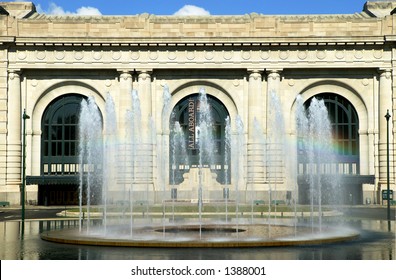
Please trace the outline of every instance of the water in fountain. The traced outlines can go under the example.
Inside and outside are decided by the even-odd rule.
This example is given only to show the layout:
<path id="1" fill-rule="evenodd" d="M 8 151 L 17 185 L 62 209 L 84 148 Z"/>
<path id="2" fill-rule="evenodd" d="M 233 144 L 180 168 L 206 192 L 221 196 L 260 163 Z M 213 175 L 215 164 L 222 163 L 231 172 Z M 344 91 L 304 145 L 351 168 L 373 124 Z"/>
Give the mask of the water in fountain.
<path id="1" fill-rule="evenodd" d="M 113 98 L 110 94 L 107 94 L 105 111 L 106 113 L 105 121 L 104 142 L 104 152 L 103 166 L 106 168 L 103 168 L 103 183 L 102 190 L 103 212 L 103 223 L 105 235 L 107 231 L 107 220 L 108 216 L 107 213 L 109 201 L 109 192 L 116 179 L 116 170 L 115 166 L 117 166 L 117 151 L 118 147 L 117 138 L 117 120 Z"/>
<path id="2" fill-rule="evenodd" d="M 297 129 L 299 133 L 298 136 L 303 153 L 307 154 L 308 162 L 307 164 L 308 168 L 310 192 L 311 210 L 311 225 L 314 230 L 314 212 L 318 213 L 318 223 L 319 231 L 321 231 L 322 223 L 322 210 L 323 184 L 325 179 L 323 175 L 327 173 L 331 173 L 331 166 L 334 161 L 335 156 L 332 149 L 332 143 L 331 124 L 329 119 L 328 112 L 323 100 L 318 100 L 314 97 L 312 100 L 307 111 L 305 109 L 301 97 L 298 97 L 296 101 L 297 109 Z M 333 175 L 331 180 L 335 182 L 337 181 L 337 176 Z"/>
<path id="3" fill-rule="evenodd" d="M 187 151 L 185 139 L 186 139 L 184 132 L 181 127 L 179 122 L 175 121 L 173 128 L 173 136 L 171 140 L 171 151 L 170 155 L 171 165 L 171 185 L 173 190 L 176 190 L 176 182 L 181 181 L 181 178 L 176 178 L 176 175 L 180 175 L 176 171 L 180 165 L 184 167 L 189 164 L 189 159 Z M 174 214 L 175 194 L 172 197 L 173 221 L 174 221 Z"/>
<path id="4" fill-rule="evenodd" d="M 130 227 L 130 231 L 131 237 L 133 234 L 133 229 L 134 223 L 133 219 L 134 213 L 134 201 L 136 200 L 135 196 L 138 192 L 141 196 L 141 190 L 136 189 L 138 181 L 138 177 L 141 171 L 141 164 L 143 161 L 141 157 L 142 143 L 141 111 L 140 106 L 140 100 L 137 91 L 133 89 L 132 93 L 132 105 L 131 110 L 127 111 L 126 122 L 126 137 L 127 141 L 126 145 L 125 171 L 124 169 L 126 181 L 124 182 L 129 182 L 129 188 L 127 188 L 127 193 L 125 193 L 126 201 L 129 201 L 130 217 L 129 221 Z M 123 214 L 127 214 L 124 212 L 127 210 L 123 210 Z M 139 198 L 143 200 L 143 197 Z"/>
<path id="5" fill-rule="evenodd" d="M 213 125 L 211 107 L 208 100 L 205 90 L 201 87 L 199 94 L 198 122 L 198 127 L 196 128 L 198 132 L 196 141 L 199 148 L 199 175 L 198 198 L 199 226 L 200 226 L 200 239 L 202 236 L 202 217 L 203 195 L 203 171 L 205 167 L 210 169 L 213 163 L 213 152 L 215 149 L 213 139 Z"/>
<path id="6" fill-rule="evenodd" d="M 235 120 L 236 130 L 235 142 L 234 140 L 232 147 L 234 157 L 233 164 L 233 177 L 235 188 L 236 203 L 235 218 L 237 236 L 239 239 L 239 214 L 240 196 L 241 198 L 240 191 L 240 186 L 244 185 L 242 176 L 243 172 L 243 161 L 244 155 L 243 153 L 245 145 L 244 136 L 244 126 L 241 118 L 238 114 Z"/>
<path id="7" fill-rule="evenodd" d="M 167 154 L 166 149 L 166 144 L 165 137 L 162 137 L 161 148 L 162 148 L 159 163 L 160 168 L 158 172 L 159 180 L 162 187 L 162 194 L 163 216 L 162 220 L 163 230 L 163 236 L 164 238 L 166 233 L 165 229 L 166 223 L 165 217 L 166 211 L 165 203 L 166 191 L 166 177 L 165 172 L 167 163 L 166 154 Z M 168 85 L 163 85 L 163 105 L 161 119 L 163 125 L 162 130 L 163 132 L 168 130 L 167 126 L 169 119 L 169 115 L 171 100 L 171 96 Z"/>
<path id="8" fill-rule="evenodd" d="M 225 199 L 225 219 L 226 225 L 228 222 L 228 212 L 229 190 L 229 186 L 230 182 L 229 178 L 230 166 L 230 162 L 231 140 L 231 125 L 229 116 L 228 115 L 226 119 L 225 134 L 225 138 L 224 165 L 224 179 L 225 177 L 224 184 L 225 186 L 223 190 L 223 196 Z"/>
<path id="9" fill-rule="evenodd" d="M 267 146 L 267 172 L 270 183 L 269 182 L 270 198 L 270 206 L 274 201 L 274 211 L 277 212 L 277 201 L 279 200 L 277 187 L 284 177 L 285 178 L 284 174 L 285 156 L 285 140 L 286 142 L 285 123 L 282 111 L 282 105 L 277 92 L 271 91 L 269 95 L 269 107 L 267 126 L 267 134 L 266 138 Z M 275 222 L 277 222 L 277 214 L 274 218 Z M 272 185 L 274 188 L 274 192 L 272 192 Z"/>
<path id="10" fill-rule="evenodd" d="M 90 227 L 89 227 L 91 218 L 90 205 L 94 202 L 98 202 L 100 196 L 98 187 L 102 185 L 102 169 L 101 171 L 102 163 L 102 119 L 94 99 L 95 98 L 91 97 L 87 100 L 83 100 L 81 106 L 79 129 L 80 145 L 79 144 L 80 166 L 80 178 L 79 195 L 80 205 L 79 203 L 80 211 L 80 232 L 82 225 L 83 213 L 82 206 L 84 194 L 85 193 L 87 208 L 87 232 L 89 232 Z"/>
<path id="11" fill-rule="evenodd" d="M 257 144 L 257 149 L 263 152 L 259 152 L 259 155 L 261 155 L 261 160 L 259 160 L 263 167 L 266 168 L 265 173 L 268 174 L 268 161 L 269 163 L 267 152 L 266 154 L 267 148 L 267 138 L 262 129 L 260 122 L 255 118 L 254 121 L 254 125 L 253 123 L 254 130 L 253 134 L 254 140 Z M 268 234 L 269 232 L 270 234 L 272 221 L 271 216 L 271 184 L 268 184 L 268 210 L 267 214 Z"/>
<path id="12" fill-rule="evenodd" d="M 129 203 L 124 210 L 119 222 L 112 220 L 114 226 L 122 228 L 123 236 L 129 232 L 129 240 L 138 240 L 159 238 L 154 232 L 162 232 L 162 240 L 168 241 L 172 238 L 178 238 L 176 233 L 181 227 L 192 233 L 197 229 L 191 220 L 179 224 L 173 229 L 166 231 L 165 212 L 166 191 L 170 188 L 175 188 L 178 174 L 174 172 L 177 165 L 189 165 L 187 152 L 183 146 L 186 137 L 179 123 L 175 122 L 171 127 L 173 133 L 169 141 L 171 148 L 167 149 L 166 137 L 161 136 L 161 142 L 157 148 L 158 172 L 157 194 L 152 194 L 157 203 L 163 203 L 164 209 L 162 214 L 163 228 L 159 231 L 155 227 L 159 226 L 147 215 L 138 220 L 139 225 L 135 224 L 137 218 L 134 218 L 134 202 L 141 199 L 149 199 L 148 181 L 155 175 L 147 175 L 146 171 L 153 168 L 145 163 L 153 156 L 145 151 L 154 149 L 156 136 L 155 125 L 151 119 L 150 139 L 142 139 L 142 118 L 140 110 L 140 101 L 137 92 L 132 91 L 132 107 L 127 111 L 125 136 L 117 131 L 116 113 L 113 100 L 108 96 L 106 102 L 106 114 L 104 132 L 102 137 L 102 126 L 99 110 L 92 98 L 82 102 L 80 120 L 81 187 L 80 196 L 83 197 L 83 185 L 86 191 L 88 215 L 92 196 L 95 192 L 95 186 L 102 186 L 103 200 L 95 203 L 103 203 L 103 212 L 104 236 L 111 238 L 119 238 L 113 234 L 118 231 L 115 227 L 107 231 L 109 213 L 107 208 L 114 203 L 110 189 L 118 191 L 123 188 L 121 198 Z M 276 175 L 280 170 L 286 164 L 283 158 L 285 133 L 283 119 L 276 114 L 281 107 L 280 101 L 271 96 L 273 106 L 271 116 L 278 119 L 273 125 L 268 119 L 266 134 L 261 130 L 261 126 L 255 118 L 254 125 L 254 137 L 263 151 L 262 165 L 267 174 L 274 172 L 269 185 L 268 202 L 268 228 L 264 230 L 265 225 L 261 224 L 260 239 L 267 235 L 267 239 L 285 235 L 290 230 L 273 223 L 271 219 L 271 199 L 277 199 L 271 192 L 286 175 Z M 226 204 L 226 229 L 219 227 L 219 233 L 228 233 L 239 239 L 241 234 L 248 226 L 240 218 L 241 196 L 246 194 L 246 188 L 244 174 L 246 151 L 244 125 L 240 116 L 235 117 L 235 132 L 231 135 L 231 120 L 227 117 L 225 128 L 225 146 L 224 165 L 229 165 L 224 170 L 224 187 L 232 186 L 235 193 L 235 218 L 232 224 L 228 224 L 228 193 L 224 196 Z M 320 176 L 324 165 L 329 160 L 329 156 L 323 146 L 328 146 L 324 140 L 332 139 L 329 135 L 330 125 L 322 120 L 328 119 L 323 102 L 313 101 L 309 109 L 305 111 L 302 100 L 297 97 L 296 127 L 301 133 L 298 138 L 303 141 L 312 162 L 311 166 L 319 166 L 315 169 Z M 198 193 L 192 194 L 198 196 L 199 232 L 199 240 L 202 240 L 202 204 L 206 194 L 207 187 L 202 177 L 205 171 L 210 170 L 214 164 L 212 156 L 214 151 L 213 122 L 206 94 L 202 88 L 199 96 L 196 127 L 197 135 L 197 145 L 199 149 L 199 180 Z M 162 129 L 165 133 L 169 127 L 170 97 L 169 90 L 165 85 L 164 92 L 162 119 L 163 125 Z M 312 175 L 310 180 L 312 192 L 312 202 L 319 204 L 317 211 L 321 214 L 321 180 Z M 206 224 L 203 231 L 216 233 L 220 222 L 212 219 L 212 225 Z M 167 166 L 171 167 L 168 183 L 164 172 Z M 255 232 L 255 225 L 252 218 L 248 231 Z M 102 185 L 102 169 L 93 167 L 102 167 L 102 161 L 106 171 Z M 321 149 L 314 144 L 315 140 L 322 143 Z M 148 236 L 147 228 L 155 228 Z M 104 160 L 99 156 L 104 148 Z M 219 237 L 214 237 L 215 242 L 219 242 Z M 165 231 L 170 233 L 165 239 Z M 297 173 L 295 168 L 290 174 Z M 182 237 L 190 240 L 193 237 Z M 150 210 L 147 205 L 146 214 Z M 277 162 L 272 164 L 271 159 Z M 124 227 L 129 223 L 129 228 Z M 149 141 L 151 146 L 147 148 Z"/>

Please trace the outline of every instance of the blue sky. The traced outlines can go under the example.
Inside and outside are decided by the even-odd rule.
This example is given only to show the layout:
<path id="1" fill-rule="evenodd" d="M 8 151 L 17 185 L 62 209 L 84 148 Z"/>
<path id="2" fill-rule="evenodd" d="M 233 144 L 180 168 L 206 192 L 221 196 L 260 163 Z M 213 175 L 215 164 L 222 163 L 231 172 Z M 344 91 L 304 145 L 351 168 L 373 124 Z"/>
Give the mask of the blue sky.
<path id="1" fill-rule="evenodd" d="M 77 1 L 65 0 L 33 0 L 37 8 L 40 13 L 55 14 L 91 14 L 114 15 L 132 15 L 146 13 L 161 15 L 171 15 L 178 12 L 182 14 L 199 15 L 211 14 L 212 15 L 231 15 L 246 14 L 254 12 L 269 15 L 278 14 L 350 14 L 362 11 L 366 0 L 265 0 L 81 0 Z"/>

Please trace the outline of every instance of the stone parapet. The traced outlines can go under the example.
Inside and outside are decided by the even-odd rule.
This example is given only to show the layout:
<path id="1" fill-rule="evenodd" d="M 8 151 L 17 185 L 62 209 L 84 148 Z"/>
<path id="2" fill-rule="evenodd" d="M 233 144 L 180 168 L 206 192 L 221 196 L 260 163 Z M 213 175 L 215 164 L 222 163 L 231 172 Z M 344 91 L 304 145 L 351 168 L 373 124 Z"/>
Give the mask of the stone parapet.
<path id="1" fill-rule="evenodd" d="M 163 16 L 144 14 L 129 16 L 101 16 L 53 15 L 37 14 L 34 4 L 27 2 L 0 2 L 0 6 L 6 11 L 0 18 L 1 23 L 0 36 L 17 36 L 20 40 L 24 38 L 35 38 L 44 42 L 50 42 L 52 38 L 79 38 L 80 42 L 87 41 L 97 38 L 106 38 L 106 40 L 113 38 L 124 38 L 144 42 L 149 38 L 165 42 L 192 39 L 192 43 L 199 41 L 203 38 L 218 38 L 224 43 L 234 43 L 236 38 L 256 39 L 261 40 L 287 37 L 288 42 L 294 41 L 298 38 L 346 37 L 360 37 L 381 36 L 394 34 L 392 19 L 390 12 L 396 4 L 392 2 L 388 3 L 366 3 L 365 8 L 361 13 L 334 15 L 305 15 L 283 16 L 264 15 L 255 13 L 235 16 Z M 68 42 L 63 39 L 59 42 Z M 13 20 L 14 16 L 18 21 Z"/>

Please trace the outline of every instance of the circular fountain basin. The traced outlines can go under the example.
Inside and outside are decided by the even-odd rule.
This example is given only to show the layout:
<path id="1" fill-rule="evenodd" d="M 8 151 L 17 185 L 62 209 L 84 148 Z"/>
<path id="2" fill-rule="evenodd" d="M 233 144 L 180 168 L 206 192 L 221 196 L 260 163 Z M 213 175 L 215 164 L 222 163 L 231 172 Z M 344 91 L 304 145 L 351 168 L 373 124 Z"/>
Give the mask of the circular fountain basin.
<path id="1" fill-rule="evenodd" d="M 225 225 L 206 224 L 204 225 L 179 225 L 135 227 L 132 233 L 127 228 L 117 227 L 107 229 L 105 235 L 103 228 L 92 228 L 88 231 L 83 229 L 80 233 L 78 229 L 68 229 L 49 231 L 41 234 L 42 239 L 48 241 L 67 244 L 104 246 L 139 247 L 156 247 L 179 248 L 183 247 L 188 248 L 204 248 L 265 247 L 288 246 L 317 245 L 350 241 L 359 238 L 359 233 L 351 229 L 327 228 L 323 228 L 319 233 L 319 230 L 300 226 L 296 228 L 294 226 L 259 224 L 239 225 L 235 224 Z"/>

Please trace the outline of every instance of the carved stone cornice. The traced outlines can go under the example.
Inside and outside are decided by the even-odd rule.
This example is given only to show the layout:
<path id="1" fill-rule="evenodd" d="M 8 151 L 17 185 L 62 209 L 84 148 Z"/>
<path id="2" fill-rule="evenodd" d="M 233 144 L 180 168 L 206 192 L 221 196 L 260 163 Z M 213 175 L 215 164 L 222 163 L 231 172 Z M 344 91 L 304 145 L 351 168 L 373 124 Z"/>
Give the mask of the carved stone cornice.
<path id="1" fill-rule="evenodd" d="M 9 54 L 9 65 L 14 68 L 61 68 L 65 69 L 69 68 L 132 69 L 148 71 L 143 69 L 166 68 L 183 68 L 187 67 L 204 68 L 221 64 L 228 68 L 264 69 L 268 67 L 283 68 L 320 67 L 324 68 L 333 67 L 365 67 L 376 68 L 390 66 L 392 58 L 392 53 L 377 47 L 364 45 L 359 47 L 338 48 L 334 46 L 323 46 L 316 48 L 290 46 L 287 48 L 275 49 L 267 47 L 238 48 L 232 49 L 221 46 L 208 49 L 201 47 L 181 48 L 181 49 L 165 47 L 152 49 L 123 48 L 106 50 L 101 48 L 88 50 L 80 49 L 44 49 L 21 49 Z"/>

